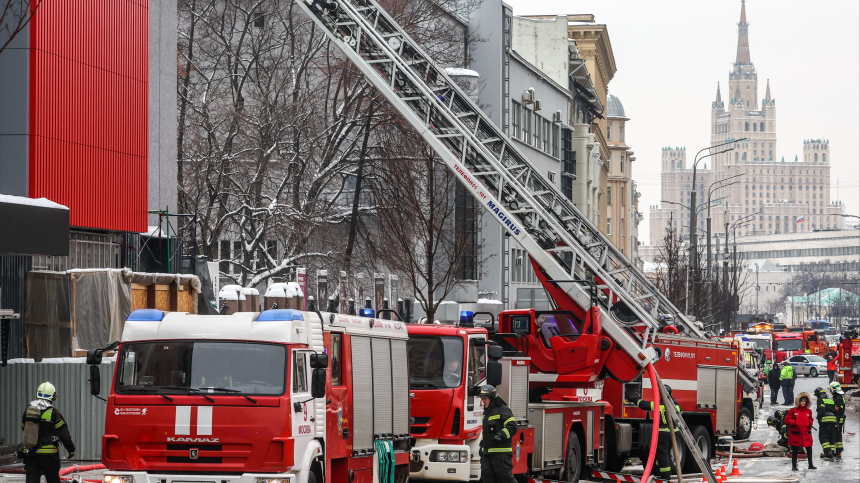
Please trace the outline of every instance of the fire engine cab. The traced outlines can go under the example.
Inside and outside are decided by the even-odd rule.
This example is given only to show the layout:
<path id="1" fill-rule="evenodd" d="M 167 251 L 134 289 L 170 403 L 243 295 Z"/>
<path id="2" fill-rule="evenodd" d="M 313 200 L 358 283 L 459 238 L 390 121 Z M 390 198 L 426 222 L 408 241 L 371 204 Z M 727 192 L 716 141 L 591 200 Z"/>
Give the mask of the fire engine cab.
<path id="1" fill-rule="evenodd" d="M 116 369 L 108 399 L 102 454 L 107 483 L 171 483 L 175 482 L 272 483 L 404 481 L 408 478 L 409 396 L 407 365 L 407 331 L 404 323 L 394 321 L 287 309 L 208 316 L 145 309 L 133 311 L 126 321 L 117 353 Z M 101 351 L 90 351 L 88 363 L 100 363 Z"/>

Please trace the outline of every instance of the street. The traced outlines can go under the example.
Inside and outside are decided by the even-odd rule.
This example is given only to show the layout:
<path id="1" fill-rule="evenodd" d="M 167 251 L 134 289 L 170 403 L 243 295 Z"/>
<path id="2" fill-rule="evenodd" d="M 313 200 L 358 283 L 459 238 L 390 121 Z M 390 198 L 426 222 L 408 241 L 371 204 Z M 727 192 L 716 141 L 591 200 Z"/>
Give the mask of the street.
<path id="1" fill-rule="evenodd" d="M 806 470 L 807 463 L 799 459 L 800 472 L 791 472 L 790 458 L 765 457 L 738 461 L 743 476 L 760 476 L 783 477 L 791 476 L 810 481 L 857 482 L 860 474 L 860 443 L 858 443 L 858 432 L 860 428 L 858 421 L 858 413 L 849 409 L 846 414 L 846 424 L 843 436 L 844 446 L 843 456 L 841 460 L 828 461 L 820 458 L 821 450 L 817 432 L 813 430 L 813 461 L 818 470 Z M 776 443 L 779 437 L 776 430 L 767 426 L 766 420 L 776 410 L 786 410 L 791 408 L 780 404 L 773 407 L 770 403 L 770 391 L 767 387 L 764 398 L 765 402 L 759 413 L 759 418 L 748 442 L 738 443 L 738 447 L 744 449 L 754 442 L 765 444 Z M 827 387 L 827 377 L 821 376 L 816 378 L 801 377 L 797 378 L 794 395 L 807 391 L 813 399 L 812 410 L 815 415 L 815 406 L 813 392 L 816 387 Z M 856 390 L 848 390 L 846 394 L 846 407 L 857 406 L 859 399 L 847 397 Z M 779 404 L 783 402 L 782 393 L 778 399 Z"/>

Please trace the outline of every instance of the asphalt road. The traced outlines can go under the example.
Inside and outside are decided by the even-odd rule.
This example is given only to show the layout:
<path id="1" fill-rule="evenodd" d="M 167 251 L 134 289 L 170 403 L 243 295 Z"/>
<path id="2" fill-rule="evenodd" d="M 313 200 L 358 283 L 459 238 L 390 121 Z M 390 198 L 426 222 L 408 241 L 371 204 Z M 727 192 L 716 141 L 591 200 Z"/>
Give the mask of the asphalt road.
<path id="1" fill-rule="evenodd" d="M 844 450 L 842 459 L 831 462 L 819 457 L 822 451 L 817 432 L 813 430 L 813 461 L 818 470 L 807 470 L 805 461 L 798 461 L 799 472 L 791 472 L 791 457 L 785 458 L 768 457 L 753 459 L 739 460 L 739 466 L 743 476 L 798 477 L 801 481 L 842 482 L 857 483 L 860 479 L 860 449 L 858 412 L 847 411 L 845 431 L 843 435 Z M 763 406 L 759 413 L 757 428 L 753 430 L 749 442 L 737 443 L 738 447 L 744 449 L 754 442 L 759 442 L 763 444 L 775 443 L 780 438 L 775 430 L 767 426 L 766 420 L 776 410 L 786 410 L 793 406 L 782 405 L 783 398 L 780 392 L 777 405 L 770 405 L 770 390 L 766 387 Z M 794 394 L 806 392 L 812 395 L 816 387 L 826 387 L 828 382 L 826 377 L 809 378 L 801 376 L 797 379 Z M 860 398 L 846 398 L 846 406 L 860 406 Z M 815 399 L 813 395 L 812 409 L 814 415 L 815 407 Z M 846 396 L 855 391 L 848 390 Z"/>

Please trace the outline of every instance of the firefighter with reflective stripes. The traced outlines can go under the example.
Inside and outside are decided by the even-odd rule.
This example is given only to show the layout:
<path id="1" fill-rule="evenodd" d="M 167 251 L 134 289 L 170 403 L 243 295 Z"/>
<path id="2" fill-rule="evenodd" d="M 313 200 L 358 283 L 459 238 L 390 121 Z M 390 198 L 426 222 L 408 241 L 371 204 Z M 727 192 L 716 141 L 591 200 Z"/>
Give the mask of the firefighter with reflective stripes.
<path id="1" fill-rule="evenodd" d="M 483 483 L 517 483 L 512 474 L 513 469 L 512 452 L 512 439 L 517 431 L 515 419 L 511 410 L 497 394 L 493 386 L 485 385 L 479 389 L 479 396 L 484 406 L 482 440 L 480 444 L 481 460 L 481 475 Z"/>
<path id="2" fill-rule="evenodd" d="M 836 409 L 837 427 L 835 431 L 834 446 L 834 453 L 835 457 L 840 458 L 843 450 L 843 436 L 846 410 L 844 394 L 840 383 L 834 381 L 829 384 L 832 398 Z"/>
<path id="3" fill-rule="evenodd" d="M 835 448 L 836 431 L 838 430 L 838 422 L 836 414 L 837 409 L 833 400 L 829 398 L 824 388 L 819 387 L 813 392 L 817 399 L 816 418 L 819 423 L 819 438 L 823 451 L 821 457 L 832 459 Z"/>
<path id="4" fill-rule="evenodd" d="M 670 431 L 665 407 L 662 403 L 659 407 L 659 430 L 656 454 L 657 469 L 661 479 L 669 480 L 673 472 L 673 467 L 671 460 L 672 445 Z M 640 409 L 651 412 L 652 425 L 654 420 L 655 412 L 654 403 L 639 399 L 636 404 Z M 672 396 L 672 389 L 668 386 L 664 386 L 669 396 L 672 400 L 679 415 L 682 413 L 681 408 Z M 678 433 L 679 429 L 676 423 L 674 430 L 676 434 L 676 438 L 679 438 Z"/>
<path id="5" fill-rule="evenodd" d="M 55 388 L 50 382 L 44 382 L 37 388 L 37 398 L 29 404 L 22 418 L 23 442 L 22 451 L 26 473 L 26 483 L 39 483 L 41 477 L 44 473 L 47 483 L 60 483 L 60 461 L 59 446 L 61 442 L 69 454 L 69 458 L 73 458 L 75 453 L 75 447 L 69 431 L 68 425 L 61 414 L 53 405 L 57 395 Z"/>

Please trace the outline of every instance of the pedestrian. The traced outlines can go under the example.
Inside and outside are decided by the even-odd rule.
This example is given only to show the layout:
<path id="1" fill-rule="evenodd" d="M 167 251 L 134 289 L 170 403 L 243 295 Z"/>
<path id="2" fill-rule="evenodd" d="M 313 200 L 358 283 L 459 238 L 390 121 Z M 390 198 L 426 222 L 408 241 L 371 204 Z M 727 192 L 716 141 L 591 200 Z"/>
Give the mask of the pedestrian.
<path id="1" fill-rule="evenodd" d="M 787 359 L 783 361 L 782 368 L 780 372 L 780 382 L 783 394 L 784 405 L 792 405 L 794 398 L 794 387 L 796 378 L 796 374 L 793 368 Z"/>
<path id="2" fill-rule="evenodd" d="M 843 450 L 843 436 L 846 410 L 844 394 L 840 383 L 836 382 L 831 382 L 829 386 L 831 393 L 831 397 L 834 402 L 836 410 L 837 426 L 834 437 L 834 455 L 836 458 L 840 458 Z"/>
<path id="3" fill-rule="evenodd" d="M 73 458 L 75 453 L 75 447 L 69 431 L 68 425 L 58 410 L 52 406 L 58 397 L 55 388 L 50 382 L 44 382 L 37 389 L 36 399 L 30 402 L 22 417 L 24 467 L 26 472 L 26 483 L 39 483 L 43 473 L 47 483 L 60 483 L 60 463 L 59 444 L 62 443 L 69 455 L 69 459 Z"/>
<path id="4" fill-rule="evenodd" d="M 836 413 L 836 407 L 834 401 L 829 398 L 824 388 L 818 386 L 813 393 L 816 398 L 816 418 L 819 424 L 818 430 L 820 443 L 823 451 L 821 457 L 829 459 L 833 459 L 835 447 L 835 433 L 838 427 Z"/>
<path id="5" fill-rule="evenodd" d="M 779 362 L 775 362 L 773 368 L 769 371 L 768 376 L 768 383 L 770 387 L 771 393 L 770 399 L 771 405 L 776 405 L 778 401 L 777 400 L 781 383 L 780 378 L 780 366 Z"/>
<path id="6" fill-rule="evenodd" d="M 829 383 L 837 382 L 837 365 L 838 355 L 832 347 L 825 357 L 827 363 L 826 367 L 828 376 Z"/>
<path id="7" fill-rule="evenodd" d="M 657 447 L 655 456 L 658 467 L 658 471 L 661 479 L 668 480 L 670 479 L 675 469 L 670 455 L 672 451 L 672 441 L 668 424 L 668 417 L 665 411 L 665 405 L 660 403 L 659 410 L 659 419 L 658 423 L 659 427 Z M 653 402 L 639 399 L 636 404 L 640 409 L 651 412 L 652 425 L 656 415 L 656 410 Z M 668 395 L 671 399 L 679 415 L 682 411 L 676 400 L 672 397 L 672 389 L 668 386 L 664 386 Z M 674 430 L 677 438 L 679 427 L 674 424 Z"/>
<path id="8" fill-rule="evenodd" d="M 486 483 L 517 483 L 512 474 L 513 469 L 512 452 L 512 439 L 517 431 L 515 419 L 511 410 L 496 392 L 493 386 L 485 385 L 479 389 L 479 396 L 484 406 L 482 440 L 480 444 L 481 464 L 481 482 Z"/>
<path id="9" fill-rule="evenodd" d="M 808 393 L 802 392 L 797 397 L 795 401 L 795 406 L 786 413 L 785 422 L 789 428 L 788 443 L 792 451 L 792 471 L 798 471 L 797 460 L 799 450 L 804 449 L 807 456 L 808 464 L 808 469 L 818 469 L 813 465 L 812 448 L 813 441 L 811 433 L 814 420 L 811 411 L 809 407 L 811 399 Z"/>

